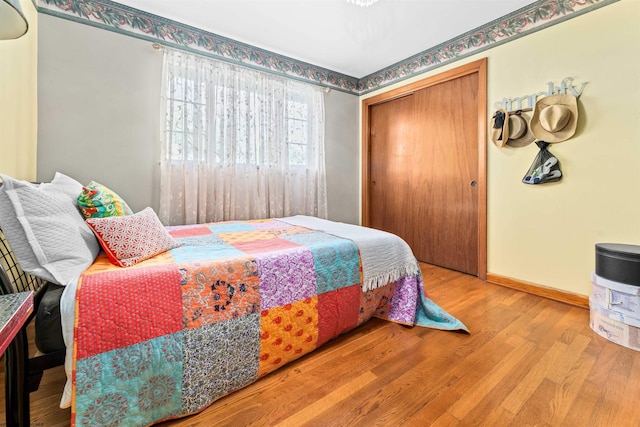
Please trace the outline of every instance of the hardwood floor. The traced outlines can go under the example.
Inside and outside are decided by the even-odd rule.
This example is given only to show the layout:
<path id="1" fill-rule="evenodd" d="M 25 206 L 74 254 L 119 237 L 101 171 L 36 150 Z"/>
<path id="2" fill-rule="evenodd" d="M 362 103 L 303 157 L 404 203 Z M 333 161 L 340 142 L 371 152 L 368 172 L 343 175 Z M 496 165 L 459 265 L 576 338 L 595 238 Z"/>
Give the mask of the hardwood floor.
<path id="1" fill-rule="evenodd" d="M 479 281 L 474 277 L 424 264 L 423 270 L 427 292 L 441 306 L 466 323 L 472 334 L 407 327 L 375 319 L 327 344 L 313 353 L 214 403 L 202 413 L 160 424 L 164 426 L 300 426 L 580 426 L 639 426 L 640 422 L 637 400 L 640 393 L 640 353 L 609 342 L 590 331 L 588 310 Z M 68 425 L 70 411 L 57 409 L 64 380 L 64 370 L 58 368 L 45 373 L 41 389 L 31 395 L 33 426 Z"/>

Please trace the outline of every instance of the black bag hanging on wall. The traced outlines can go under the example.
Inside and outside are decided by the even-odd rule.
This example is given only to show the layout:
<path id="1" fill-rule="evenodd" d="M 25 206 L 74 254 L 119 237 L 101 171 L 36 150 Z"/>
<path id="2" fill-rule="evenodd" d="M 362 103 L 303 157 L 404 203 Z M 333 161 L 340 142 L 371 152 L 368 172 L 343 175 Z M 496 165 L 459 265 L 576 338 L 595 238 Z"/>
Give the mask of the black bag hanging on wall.
<path id="1" fill-rule="evenodd" d="M 535 141 L 540 150 L 529 169 L 522 180 L 523 183 L 528 184 L 541 184 L 558 181 L 562 178 L 562 174 L 559 161 L 547 148 L 549 143 L 542 141 Z"/>

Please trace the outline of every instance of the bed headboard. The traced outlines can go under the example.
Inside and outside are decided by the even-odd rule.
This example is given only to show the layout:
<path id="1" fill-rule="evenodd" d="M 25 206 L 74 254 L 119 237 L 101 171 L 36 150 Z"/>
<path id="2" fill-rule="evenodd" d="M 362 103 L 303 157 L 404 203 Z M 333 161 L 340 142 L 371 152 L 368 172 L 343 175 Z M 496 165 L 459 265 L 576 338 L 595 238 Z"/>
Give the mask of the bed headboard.
<path id="1" fill-rule="evenodd" d="M 35 294 L 44 287 L 46 281 L 23 271 L 15 258 L 14 254 L 9 245 L 4 234 L 0 227 L 0 294 L 5 294 L 28 291 L 34 291 Z"/>

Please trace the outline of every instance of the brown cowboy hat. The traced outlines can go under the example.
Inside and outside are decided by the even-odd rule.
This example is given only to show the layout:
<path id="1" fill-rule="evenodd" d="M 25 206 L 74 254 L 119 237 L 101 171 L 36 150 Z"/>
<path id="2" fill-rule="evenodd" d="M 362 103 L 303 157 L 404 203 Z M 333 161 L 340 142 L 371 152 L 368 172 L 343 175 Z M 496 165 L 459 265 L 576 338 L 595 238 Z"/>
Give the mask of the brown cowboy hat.
<path id="1" fill-rule="evenodd" d="M 568 94 L 558 94 L 545 97 L 537 101 L 535 105 L 530 127 L 534 135 L 538 140 L 542 140 L 549 143 L 555 143 L 564 141 L 570 138 L 574 135 L 577 125 L 578 115 L 577 100 L 575 96 Z"/>
<path id="2" fill-rule="evenodd" d="M 535 136 L 531 133 L 528 118 L 519 110 L 514 113 L 509 114 L 508 137 L 506 144 L 512 147 L 523 147 L 528 145 L 535 140 Z"/>

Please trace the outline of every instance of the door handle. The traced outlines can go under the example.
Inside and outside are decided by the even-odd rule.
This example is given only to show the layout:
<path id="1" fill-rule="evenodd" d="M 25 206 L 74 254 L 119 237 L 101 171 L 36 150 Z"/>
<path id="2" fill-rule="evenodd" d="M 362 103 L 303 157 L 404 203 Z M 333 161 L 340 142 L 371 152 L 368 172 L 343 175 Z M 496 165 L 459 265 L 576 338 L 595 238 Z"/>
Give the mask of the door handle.
<path id="1" fill-rule="evenodd" d="M 470 182 L 470 186 L 475 188 L 475 186 L 476 188 L 478 184 L 476 180 L 473 180 Z"/>

